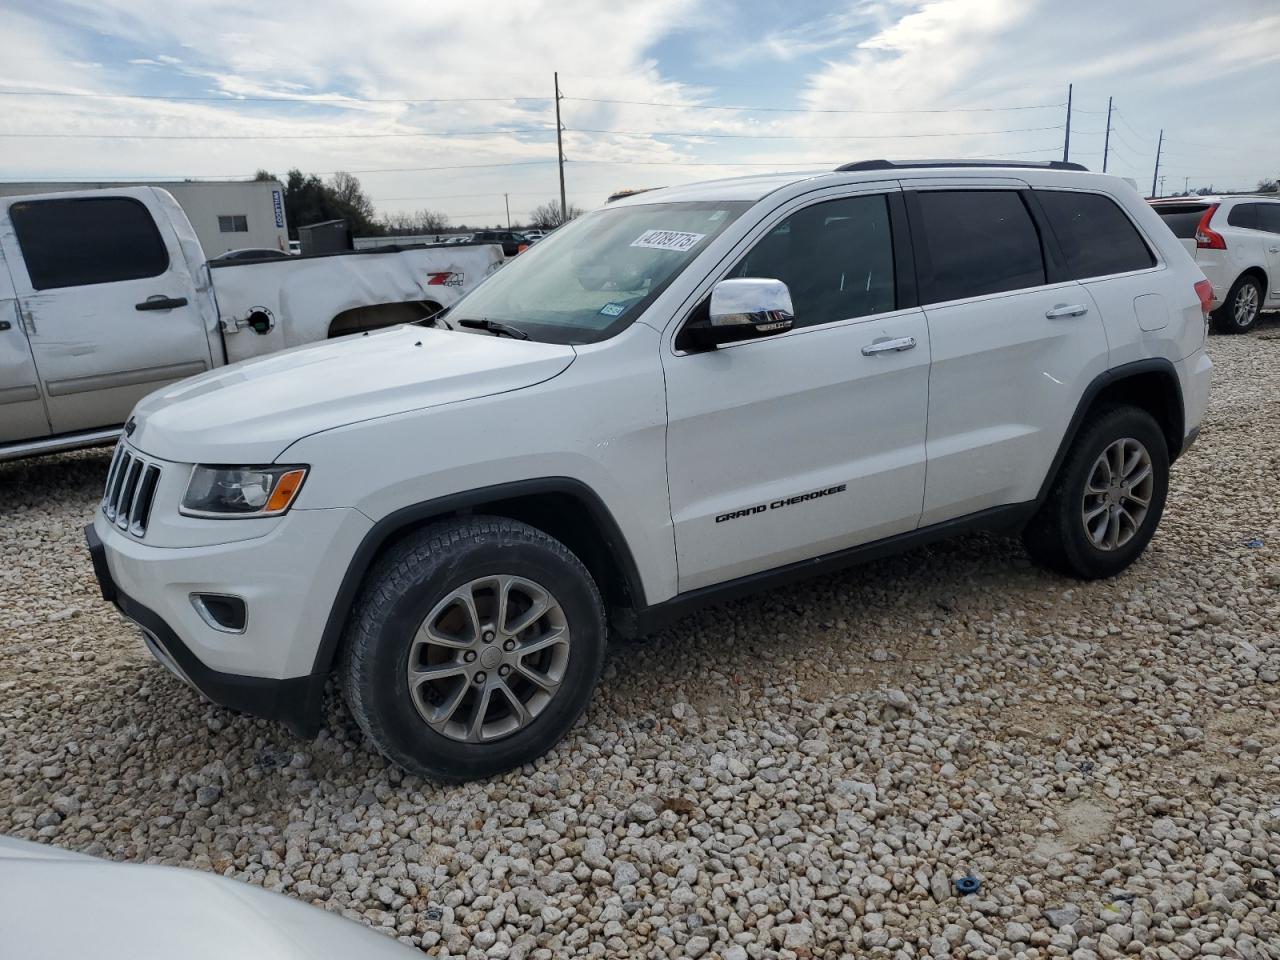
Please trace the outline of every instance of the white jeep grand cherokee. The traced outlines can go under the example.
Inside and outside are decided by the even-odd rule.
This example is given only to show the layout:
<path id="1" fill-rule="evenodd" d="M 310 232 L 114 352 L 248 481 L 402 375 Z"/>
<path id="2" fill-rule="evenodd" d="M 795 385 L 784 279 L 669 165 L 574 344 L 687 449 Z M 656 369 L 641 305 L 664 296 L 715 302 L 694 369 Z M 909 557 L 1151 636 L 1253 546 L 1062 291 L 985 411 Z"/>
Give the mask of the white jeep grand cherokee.
<path id="1" fill-rule="evenodd" d="M 217 703 L 280 721 L 302 736 L 319 730 L 325 681 L 335 671 L 354 717 L 383 754 L 412 771 L 446 781 L 486 776 L 529 761 L 555 745 L 582 714 L 601 669 L 608 630 L 648 632 L 694 606 L 970 530 L 1020 531 L 1034 559 L 1074 577 L 1104 577 L 1127 568 L 1151 540 L 1164 506 L 1171 462 L 1194 440 L 1206 405 L 1211 363 L 1204 349 L 1210 286 L 1156 213 L 1125 182 L 1066 164 L 865 161 L 830 172 L 758 176 L 646 192 L 617 201 L 560 229 L 482 284 L 433 327 L 407 326 L 267 357 L 194 378 L 145 398 L 129 422 L 88 537 L 104 595 L 141 626 L 154 656 Z"/>

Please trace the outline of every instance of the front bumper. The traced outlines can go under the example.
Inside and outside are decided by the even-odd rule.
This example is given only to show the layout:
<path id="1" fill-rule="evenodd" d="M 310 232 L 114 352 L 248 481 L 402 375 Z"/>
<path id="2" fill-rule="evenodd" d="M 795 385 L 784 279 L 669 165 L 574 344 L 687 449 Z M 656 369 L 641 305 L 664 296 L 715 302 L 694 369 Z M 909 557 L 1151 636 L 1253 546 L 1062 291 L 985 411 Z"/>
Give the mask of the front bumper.
<path id="1" fill-rule="evenodd" d="M 206 547 L 167 548 L 150 546 L 118 530 L 100 515 L 85 531 L 96 575 L 104 597 L 140 628 L 153 655 L 174 673 L 216 704 L 282 723 L 299 736 L 313 736 L 319 730 L 326 671 L 316 666 L 321 637 L 349 558 L 371 523 L 353 510 L 296 511 L 267 536 Z M 236 634 L 216 629 L 203 619 L 190 600 L 195 591 L 243 597 L 249 612 L 245 631 Z"/>
<path id="2" fill-rule="evenodd" d="M 200 661 L 161 616 L 119 590 L 111 576 L 104 546 L 93 526 L 85 526 L 85 533 L 94 568 L 104 599 L 114 602 L 122 614 L 142 630 L 147 646 L 157 660 L 212 702 L 228 708 L 281 723 L 297 735 L 309 738 L 315 736 L 319 728 L 319 704 L 311 704 L 312 677 L 306 676 L 279 680 L 226 673 L 211 669 Z"/>

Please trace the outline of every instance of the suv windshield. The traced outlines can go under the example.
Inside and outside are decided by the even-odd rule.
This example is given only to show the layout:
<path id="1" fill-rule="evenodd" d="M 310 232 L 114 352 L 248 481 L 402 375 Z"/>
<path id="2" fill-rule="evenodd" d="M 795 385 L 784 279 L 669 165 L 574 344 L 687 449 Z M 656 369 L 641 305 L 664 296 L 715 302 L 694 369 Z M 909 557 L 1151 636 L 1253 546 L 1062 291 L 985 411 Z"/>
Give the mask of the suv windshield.
<path id="1" fill-rule="evenodd" d="M 496 321 L 519 329 L 538 341 L 577 344 L 595 342 L 610 337 L 631 324 L 688 263 L 751 204 L 721 201 L 654 204 L 601 209 L 567 224 L 507 264 L 458 303 L 449 314 L 450 321 Z"/>

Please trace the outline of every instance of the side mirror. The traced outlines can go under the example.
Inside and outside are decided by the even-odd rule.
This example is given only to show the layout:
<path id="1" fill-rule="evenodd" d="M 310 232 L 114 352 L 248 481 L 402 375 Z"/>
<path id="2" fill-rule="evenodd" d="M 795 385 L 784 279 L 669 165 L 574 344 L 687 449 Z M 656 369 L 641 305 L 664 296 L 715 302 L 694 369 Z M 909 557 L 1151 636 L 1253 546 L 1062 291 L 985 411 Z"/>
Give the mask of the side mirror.
<path id="1" fill-rule="evenodd" d="M 690 343 L 696 347 L 707 349 L 726 343 L 780 333 L 792 329 L 794 318 L 792 299 L 787 285 L 780 280 L 761 278 L 722 279 L 712 290 L 708 319 L 689 324 L 685 329 Z"/>

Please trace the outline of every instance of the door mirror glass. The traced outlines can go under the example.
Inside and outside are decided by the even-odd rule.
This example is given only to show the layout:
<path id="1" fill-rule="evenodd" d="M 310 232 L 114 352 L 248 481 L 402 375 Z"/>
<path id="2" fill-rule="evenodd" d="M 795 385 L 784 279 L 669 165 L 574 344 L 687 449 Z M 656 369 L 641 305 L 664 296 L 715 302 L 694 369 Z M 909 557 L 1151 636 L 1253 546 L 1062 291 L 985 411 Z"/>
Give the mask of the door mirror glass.
<path id="1" fill-rule="evenodd" d="M 784 332 L 792 328 L 794 317 L 792 298 L 786 283 L 776 279 L 760 278 L 721 279 L 712 290 L 707 320 L 690 324 L 686 329 L 693 344 L 708 349 L 720 344 Z"/>

